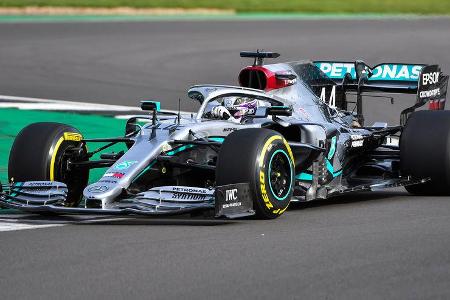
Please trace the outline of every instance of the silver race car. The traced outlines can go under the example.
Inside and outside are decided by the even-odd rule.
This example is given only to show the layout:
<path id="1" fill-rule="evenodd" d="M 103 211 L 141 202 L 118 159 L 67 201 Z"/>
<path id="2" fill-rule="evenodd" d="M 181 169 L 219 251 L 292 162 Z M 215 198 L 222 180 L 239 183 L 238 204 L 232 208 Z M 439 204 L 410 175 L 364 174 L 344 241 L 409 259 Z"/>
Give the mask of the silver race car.
<path id="1" fill-rule="evenodd" d="M 448 78 L 437 65 L 383 64 L 371 68 L 363 62 L 305 61 L 265 65 L 263 59 L 279 57 L 275 52 L 241 52 L 241 57 L 253 58 L 254 62 L 239 73 L 240 86 L 198 85 L 189 89 L 188 96 L 201 105 L 196 115 L 162 112 L 159 102 L 143 101 L 140 107 L 148 113 L 128 119 L 123 137 L 87 139 L 73 126 L 57 123 L 34 123 L 23 129 L 16 138 L 10 153 L 8 174 L 10 182 L 4 185 L 0 197 L 0 206 L 38 213 L 61 213 L 168 215 L 203 212 L 219 217 L 235 218 L 255 215 L 260 218 L 272 219 L 282 215 L 291 201 L 308 201 L 361 191 L 371 191 L 403 185 L 412 194 L 450 194 L 450 113 L 444 109 Z M 389 126 L 383 121 L 365 125 L 362 100 L 373 101 L 374 93 L 402 93 L 416 95 L 416 104 L 402 111 L 399 126 Z M 97 182 L 88 184 L 89 172 L 95 168 L 108 168 Z M 109 154 L 107 149 L 118 143 L 124 143 L 128 150 Z M 93 151 L 86 143 L 104 143 Z M 429 102 L 429 110 L 414 111 Z M 99 159 L 93 159 L 95 154 L 101 154 Z"/>

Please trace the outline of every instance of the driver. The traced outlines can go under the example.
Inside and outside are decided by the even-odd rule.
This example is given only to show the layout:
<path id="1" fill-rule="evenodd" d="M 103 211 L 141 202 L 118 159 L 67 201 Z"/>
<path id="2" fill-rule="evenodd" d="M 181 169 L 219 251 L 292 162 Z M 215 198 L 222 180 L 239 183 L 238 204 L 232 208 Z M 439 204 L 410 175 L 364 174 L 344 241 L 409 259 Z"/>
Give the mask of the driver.
<path id="1" fill-rule="evenodd" d="M 218 119 L 229 120 L 233 122 L 239 123 L 244 116 L 254 114 L 258 106 L 258 100 L 246 97 L 225 97 L 220 105 L 216 106 L 211 110 L 211 116 Z"/>

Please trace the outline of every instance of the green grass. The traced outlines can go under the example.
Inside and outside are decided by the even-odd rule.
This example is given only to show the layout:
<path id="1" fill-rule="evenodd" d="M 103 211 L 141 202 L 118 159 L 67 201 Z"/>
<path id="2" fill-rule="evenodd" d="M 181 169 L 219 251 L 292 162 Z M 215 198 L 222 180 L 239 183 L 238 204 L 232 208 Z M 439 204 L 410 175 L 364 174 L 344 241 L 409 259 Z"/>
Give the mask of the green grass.
<path id="1" fill-rule="evenodd" d="M 166 8 L 208 8 L 233 9 L 239 12 L 273 12 L 326 13 L 383 13 L 398 14 L 402 13 L 423 14 L 450 14 L 450 0 L 280 0 L 181 0 L 70 0 L 0 0 L 0 7 L 48 6 L 96 7 L 110 7 L 125 6 L 141 8 L 153 8 L 157 7 Z"/>

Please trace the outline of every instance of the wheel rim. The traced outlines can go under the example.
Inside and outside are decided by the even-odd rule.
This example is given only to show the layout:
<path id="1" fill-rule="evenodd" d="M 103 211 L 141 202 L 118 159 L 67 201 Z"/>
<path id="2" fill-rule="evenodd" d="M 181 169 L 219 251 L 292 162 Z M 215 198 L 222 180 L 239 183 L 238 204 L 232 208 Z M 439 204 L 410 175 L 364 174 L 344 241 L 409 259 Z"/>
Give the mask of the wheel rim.
<path id="1" fill-rule="evenodd" d="M 87 183 L 86 177 L 90 173 L 84 174 L 86 172 L 79 170 L 73 170 L 69 171 L 66 169 L 69 159 L 66 154 L 67 152 L 76 147 L 76 146 L 68 142 L 64 146 L 63 144 L 60 150 L 56 159 L 56 163 L 55 164 L 57 167 L 55 171 L 55 180 L 63 182 L 68 186 L 69 190 L 66 201 L 69 206 L 76 206 L 80 200 L 79 195 L 82 191 Z"/>
<path id="2" fill-rule="evenodd" d="M 282 201 L 286 199 L 289 195 L 291 190 L 292 180 L 292 165 L 288 155 L 284 150 L 276 150 L 272 155 L 269 162 L 268 176 L 269 182 L 269 186 L 272 194 L 277 201 Z"/>

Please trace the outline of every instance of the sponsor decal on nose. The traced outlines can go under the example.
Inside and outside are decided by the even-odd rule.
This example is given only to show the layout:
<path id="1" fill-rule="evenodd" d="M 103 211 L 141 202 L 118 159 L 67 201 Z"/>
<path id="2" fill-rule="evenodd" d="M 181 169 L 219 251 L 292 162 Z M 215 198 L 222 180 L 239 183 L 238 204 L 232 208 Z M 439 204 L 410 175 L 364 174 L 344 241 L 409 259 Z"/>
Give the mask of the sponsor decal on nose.
<path id="1" fill-rule="evenodd" d="M 139 162 L 135 161 L 124 161 L 120 163 L 115 166 L 115 169 L 120 170 L 125 170 L 132 166 L 133 165 Z"/>
<path id="2" fill-rule="evenodd" d="M 102 177 L 113 177 L 119 179 L 121 179 L 125 174 L 123 173 L 116 172 L 112 173 L 107 173 Z"/>

